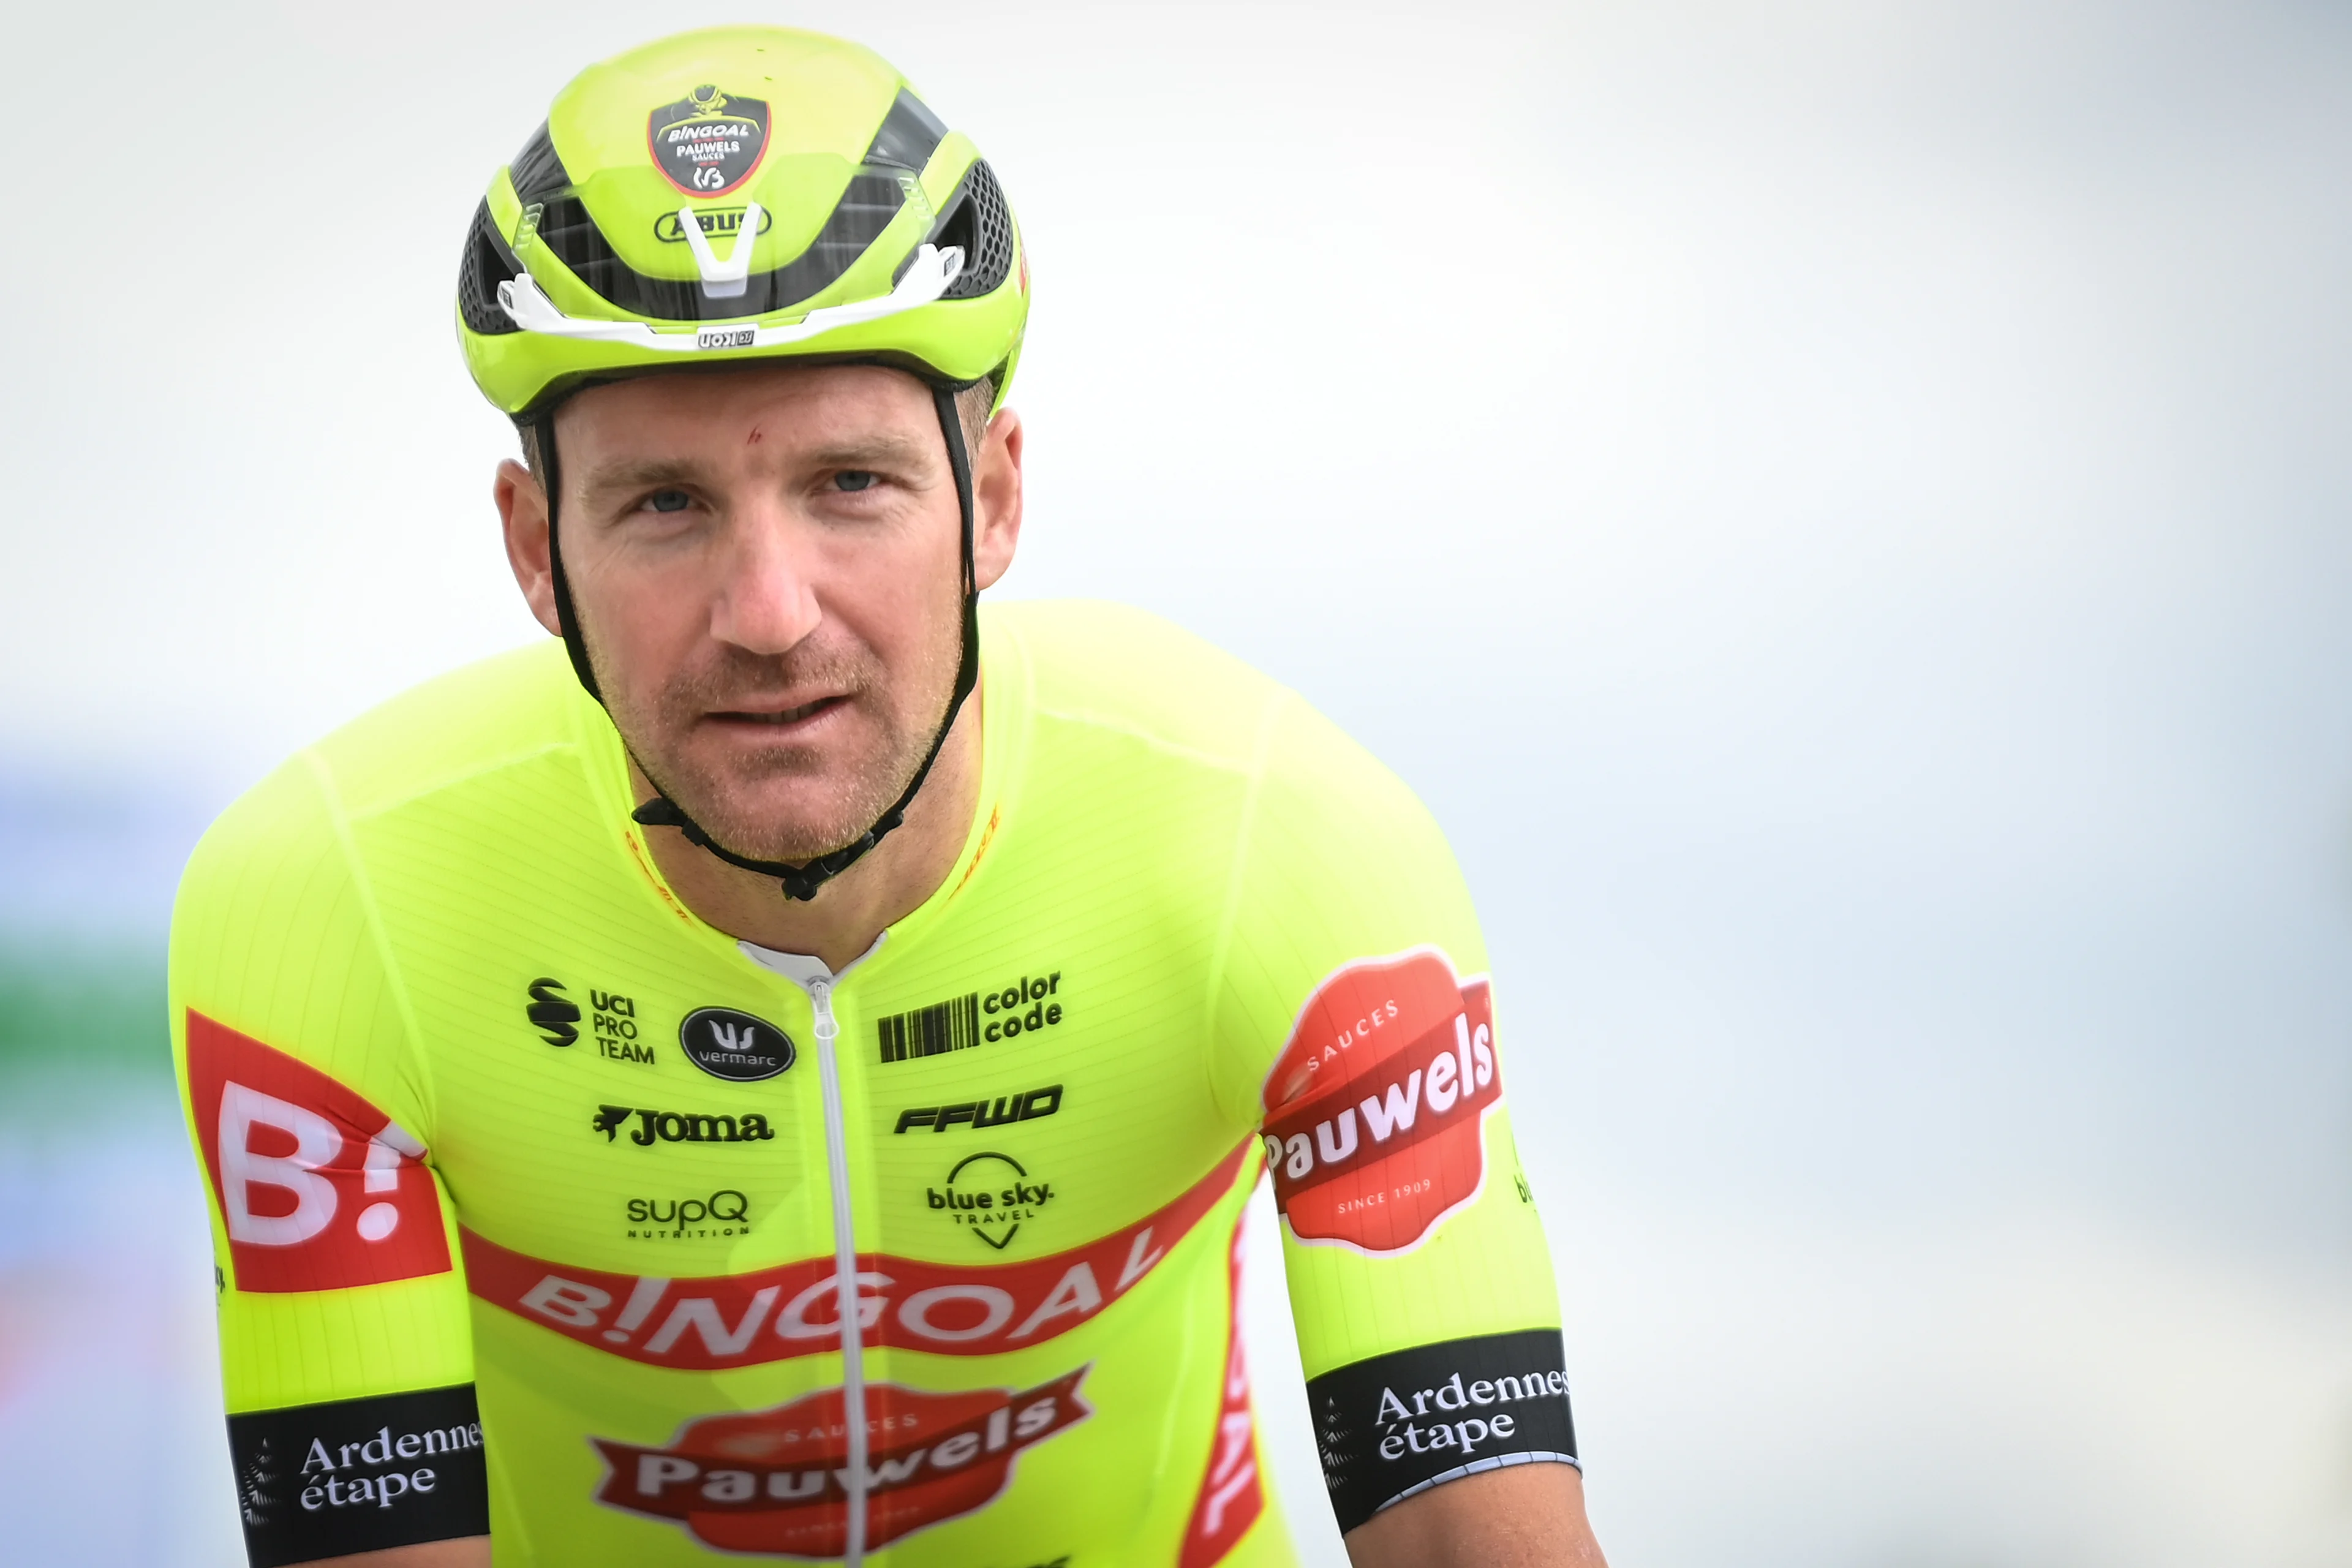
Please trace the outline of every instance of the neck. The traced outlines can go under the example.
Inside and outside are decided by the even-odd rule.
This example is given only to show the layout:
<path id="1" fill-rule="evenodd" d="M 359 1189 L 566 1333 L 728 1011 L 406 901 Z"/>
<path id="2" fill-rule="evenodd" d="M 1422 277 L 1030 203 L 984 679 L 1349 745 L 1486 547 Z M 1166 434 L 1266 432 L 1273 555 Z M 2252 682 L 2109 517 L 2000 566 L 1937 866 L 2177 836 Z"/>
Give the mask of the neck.
<path id="1" fill-rule="evenodd" d="M 883 931 L 920 906 L 952 874 L 969 833 L 980 790 L 981 692 L 975 690 L 960 713 L 922 788 L 908 805 L 903 824 L 850 868 L 824 885 L 812 901 L 791 901 L 774 879 L 740 869 L 692 845 L 674 827 L 643 827 L 645 840 L 669 888 L 699 919 L 722 932 L 772 950 L 815 956 L 836 972 L 868 950 Z M 630 775 L 638 804 L 653 799 L 657 792 L 631 759 Z"/>

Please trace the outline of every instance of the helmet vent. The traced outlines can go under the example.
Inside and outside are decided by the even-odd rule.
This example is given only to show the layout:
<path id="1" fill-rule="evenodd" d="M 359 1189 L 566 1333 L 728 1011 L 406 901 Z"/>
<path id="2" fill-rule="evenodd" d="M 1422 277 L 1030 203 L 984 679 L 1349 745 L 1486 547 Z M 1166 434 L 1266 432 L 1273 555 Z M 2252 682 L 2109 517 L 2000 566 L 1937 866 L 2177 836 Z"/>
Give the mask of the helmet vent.
<path id="1" fill-rule="evenodd" d="M 524 205 L 544 200 L 568 187 L 572 184 L 569 174 L 553 147 L 549 125 L 545 121 L 512 160 L 508 173 L 519 201 Z"/>
<path id="2" fill-rule="evenodd" d="M 892 109 L 877 133 L 864 161 L 866 164 L 901 167 L 919 174 L 947 132 L 947 128 L 913 93 L 901 89 Z"/>
<path id="3" fill-rule="evenodd" d="M 779 268 L 750 274 L 744 293 L 712 300 L 698 281 L 659 279 L 639 273 L 618 256 L 580 198 L 567 195 L 548 199 L 537 227 L 538 239 L 593 291 L 624 313 L 658 320 L 687 321 L 730 319 L 786 310 L 819 293 L 846 271 L 887 228 L 905 202 L 896 178 L 879 173 L 853 175 L 824 228 L 803 254 Z"/>
<path id="4" fill-rule="evenodd" d="M 961 271 L 945 291 L 944 299 L 968 299 L 987 296 L 1003 284 L 1013 260 L 1013 231 L 1007 204 L 988 163 L 978 160 L 968 172 L 958 196 L 950 201 L 947 216 L 940 223 L 932 242 L 939 247 L 961 246 L 966 258 Z"/>
<path id="5" fill-rule="evenodd" d="M 463 323 L 475 333 L 485 335 L 509 333 L 520 330 L 498 301 L 498 285 L 517 277 L 523 269 L 499 233 L 485 200 L 478 205 L 463 247 L 458 283 L 458 304 Z"/>

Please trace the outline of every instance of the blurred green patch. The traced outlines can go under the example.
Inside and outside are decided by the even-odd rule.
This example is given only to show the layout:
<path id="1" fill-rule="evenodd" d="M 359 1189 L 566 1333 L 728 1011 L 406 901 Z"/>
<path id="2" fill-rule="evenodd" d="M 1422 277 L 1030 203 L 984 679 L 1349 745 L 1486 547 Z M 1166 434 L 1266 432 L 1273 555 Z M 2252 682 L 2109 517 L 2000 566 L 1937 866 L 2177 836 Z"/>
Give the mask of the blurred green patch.
<path id="1" fill-rule="evenodd" d="M 0 1077 L 118 1077 L 127 1072 L 169 1078 L 170 1059 L 165 1005 L 165 955 L 161 941 L 113 944 L 57 943 L 21 938 L 0 938 Z"/>

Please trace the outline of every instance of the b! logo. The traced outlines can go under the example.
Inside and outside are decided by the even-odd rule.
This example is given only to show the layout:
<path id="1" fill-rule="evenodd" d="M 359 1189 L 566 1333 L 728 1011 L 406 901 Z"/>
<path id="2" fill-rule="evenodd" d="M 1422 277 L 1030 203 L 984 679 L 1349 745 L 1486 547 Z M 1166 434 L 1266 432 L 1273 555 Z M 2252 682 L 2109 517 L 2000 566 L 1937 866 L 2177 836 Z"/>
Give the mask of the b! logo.
<path id="1" fill-rule="evenodd" d="M 1265 1142 L 1278 1209 L 1298 1240 L 1339 1244 L 1377 1255 L 1418 1246 L 1447 1214 L 1475 1198 L 1485 1178 L 1484 1119 L 1500 1101 L 1490 988 L 1484 975 L 1461 981 L 1444 952 L 1422 948 L 1402 955 L 1346 964 L 1317 986 L 1265 1084 Z"/>
<path id="2" fill-rule="evenodd" d="M 207 1171 L 226 1228 L 238 1289 L 259 1292 L 293 1292 L 357 1287 L 447 1271 L 451 1267 L 434 1178 L 420 1163 L 425 1147 L 363 1098 L 315 1068 L 191 1010 L 186 1020 L 190 1103 Z"/>
<path id="3" fill-rule="evenodd" d="M 699 1542 L 723 1551 L 830 1559 L 846 1551 L 848 1507 L 845 1399 L 840 1389 L 825 1389 L 771 1410 L 709 1416 L 686 1424 L 667 1448 L 651 1448 L 593 1438 L 610 1468 L 596 1500 L 617 1509 L 682 1523 Z M 1091 1415 L 1077 1390 L 1089 1367 L 1023 1392 L 999 1388 L 945 1394 L 875 1383 L 866 1386 L 866 1422 L 878 1439 L 866 1464 L 866 1545 L 873 1551 L 926 1527 L 986 1507 L 1005 1489 L 1016 1456 Z"/>

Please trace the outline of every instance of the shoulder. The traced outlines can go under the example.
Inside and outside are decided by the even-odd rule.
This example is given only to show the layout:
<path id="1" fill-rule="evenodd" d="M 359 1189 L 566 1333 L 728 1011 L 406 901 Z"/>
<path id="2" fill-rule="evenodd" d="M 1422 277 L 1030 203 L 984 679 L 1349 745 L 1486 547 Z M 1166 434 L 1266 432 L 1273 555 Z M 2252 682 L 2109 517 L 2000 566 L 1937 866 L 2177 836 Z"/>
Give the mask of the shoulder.
<path id="1" fill-rule="evenodd" d="M 299 752 L 234 802 L 205 833 L 183 877 L 180 902 L 184 920 L 194 902 L 255 893 L 257 882 L 274 885 L 281 895 L 316 882 L 342 859 L 348 823 L 464 779 L 576 741 L 577 723 L 570 698 L 577 692 L 560 644 L 550 641 L 466 666 L 396 696 Z"/>
<path id="2" fill-rule="evenodd" d="M 987 631 L 1014 656 L 1005 663 L 1022 673 L 1031 710 L 1038 722 L 1122 732 L 1170 757 L 1247 779 L 1255 853 L 1344 862 L 1366 854 L 1406 854 L 1452 868 L 1442 837 L 1421 802 L 1394 773 L 1298 694 L 1199 637 L 1144 610 L 1099 601 L 1029 601 L 993 607 Z"/>
<path id="3" fill-rule="evenodd" d="M 395 696 L 315 742 L 304 754 L 330 783 L 340 805 L 354 814 L 369 813 L 456 781 L 577 742 L 577 707 L 590 700 L 578 687 L 561 644 L 551 638 L 460 668 Z"/>
<path id="4" fill-rule="evenodd" d="M 1121 731 L 1159 745 L 1241 770 L 1253 769 L 1263 756 L 1268 726 L 1280 723 L 1286 710 L 1304 706 L 1287 689 L 1211 643 L 1150 612 L 1101 600 L 1021 601 L 990 607 L 986 626 L 1014 651 L 1029 704 L 1037 718 Z"/>

